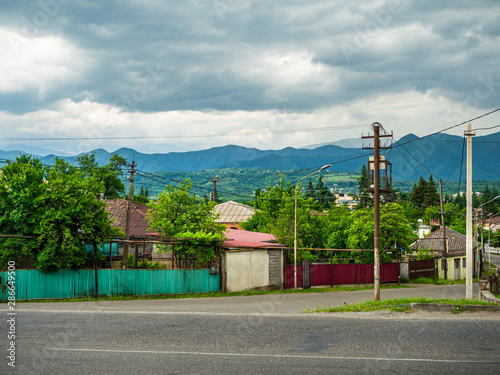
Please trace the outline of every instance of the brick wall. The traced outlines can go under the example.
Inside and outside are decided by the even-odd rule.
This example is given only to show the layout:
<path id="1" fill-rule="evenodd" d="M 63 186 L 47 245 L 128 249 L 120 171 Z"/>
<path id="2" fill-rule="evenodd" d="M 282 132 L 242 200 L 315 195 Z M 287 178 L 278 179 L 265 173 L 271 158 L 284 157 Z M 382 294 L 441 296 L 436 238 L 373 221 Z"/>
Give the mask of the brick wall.
<path id="1" fill-rule="evenodd" d="M 282 289 L 283 285 L 282 259 L 282 255 L 281 250 L 268 250 L 269 262 L 269 287 L 272 289 Z"/>

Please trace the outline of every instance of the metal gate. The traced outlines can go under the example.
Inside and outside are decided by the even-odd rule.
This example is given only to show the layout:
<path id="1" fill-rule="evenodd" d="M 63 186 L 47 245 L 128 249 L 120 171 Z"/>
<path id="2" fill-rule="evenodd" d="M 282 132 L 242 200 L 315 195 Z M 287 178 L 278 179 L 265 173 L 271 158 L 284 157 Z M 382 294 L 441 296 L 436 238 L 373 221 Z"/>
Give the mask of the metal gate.
<path id="1" fill-rule="evenodd" d="M 422 277 L 433 278 L 436 276 L 435 259 L 427 259 L 425 260 L 410 260 L 408 265 L 409 271 L 409 276 L 410 280 L 418 279 Z"/>

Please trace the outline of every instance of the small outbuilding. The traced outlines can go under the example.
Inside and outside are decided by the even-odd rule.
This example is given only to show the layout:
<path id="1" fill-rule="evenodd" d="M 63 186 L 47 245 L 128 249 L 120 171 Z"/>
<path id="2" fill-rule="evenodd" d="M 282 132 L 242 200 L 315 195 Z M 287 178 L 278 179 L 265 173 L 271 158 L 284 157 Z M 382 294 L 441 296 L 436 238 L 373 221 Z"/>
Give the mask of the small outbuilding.
<path id="1" fill-rule="evenodd" d="M 221 245 L 225 250 L 224 261 L 225 265 L 224 269 L 226 274 L 223 280 L 223 290 L 229 291 L 227 292 L 249 290 L 271 290 L 283 288 L 283 250 L 284 246 L 276 242 L 276 238 L 273 234 L 254 232 L 229 228 L 225 233 L 227 240 Z"/>
<path id="2" fill-rule="evenodd" d="M 436 260 L 437 274 L 439 278 L 454 280 L 458 280 L 465 279 L 466 275 L 466 236 L 450 228 L 445 228 L 444 233 L 442 227 L 427 236 L 416 241 L 413 245 L 413 250 L 426 249 L 433 251 L 434 256 Z M 476 270 L 477 264 L 477 257 L 478 243 L 473 240 L 473 260 L 474 262 L 473 269 Z M 444 246 L 446 240 L 447 249 L 444 255 Z"/>

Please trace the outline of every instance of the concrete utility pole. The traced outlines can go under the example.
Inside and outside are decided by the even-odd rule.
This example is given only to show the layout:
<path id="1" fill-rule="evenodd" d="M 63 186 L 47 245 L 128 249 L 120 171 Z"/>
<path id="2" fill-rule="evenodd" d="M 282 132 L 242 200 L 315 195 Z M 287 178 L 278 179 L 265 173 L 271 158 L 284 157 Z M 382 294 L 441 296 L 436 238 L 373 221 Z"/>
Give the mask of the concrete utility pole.
<path id="1" fill-rule="evenodd" d="M 474 135 L 472 132 L 472 125 L 469 123 L 467 130 L 465 134 L 467 137 L 467 176 L 466 199 L 466 298 L 471 299 L 473 295 L 473 288 L 472 284 L 473 274 L 473 243 L 472 200 L 472 136 Z"/>
<path id="2" fill-rule="evenodd" d="M 373 177 L 374 185 L 373 191 L 374 197 L 374 301 L 380 301 L 380 220 L 379 218 L 380 202 L 380 132 L 381 124 L 377 122 L 372 124 L 374 132 L 374 136 L 361 137 L 364 138 L 374 138 L 374 179 Z M 383 135 L 383 137 L 392 137 L 392 133 L 389 135 Z M 370 168 L 368 168 L 368 173 L 370 173 Z M 387 147 L 381 147 L 384 149 Z"/>
<path id="3" fill-rule="evenodd" d="M 217 186 L 216 185 L 220 180 L 221 179 L 217 176 L 214 177 L 210 179 L 213 184 L 213 190 L 211 193 L 210 197 L 210 201 L 218 202 Z"/>
<path id="4" fill-rule="evenodd" d="M 129 244 L 128 240 L 130 239 L 130 217 L 132 205 L 133 189 L 134 175 L 136 171 L 135 167 L 138 165 L 134 161 L 129 165 L 130 169 L 128 172 L 130 173 L 130 179 L 129 177 L 130 184 L 127 203 L 126 216 L 125 230 L 126 240 L 127 240 L 124 245 L 123 255 L 122 262 L 122 269 L 126 269 L 128 264 Z"/>
<path id="5" fill-rule="evenodd" d="M 447 246 L 446 229 L 445 224 L 444 205 L 443 198 L 442 181 L 443 180 L 439 179 L 440 202 L 441 216 L 441 226 L 443 234 L 443 255 L 442 255 L 446 262 L 445 263 L 446 265 L 444 269 L 444 278 L 447 279 L 447 271 L 448 267 L 447 260 Z"/>

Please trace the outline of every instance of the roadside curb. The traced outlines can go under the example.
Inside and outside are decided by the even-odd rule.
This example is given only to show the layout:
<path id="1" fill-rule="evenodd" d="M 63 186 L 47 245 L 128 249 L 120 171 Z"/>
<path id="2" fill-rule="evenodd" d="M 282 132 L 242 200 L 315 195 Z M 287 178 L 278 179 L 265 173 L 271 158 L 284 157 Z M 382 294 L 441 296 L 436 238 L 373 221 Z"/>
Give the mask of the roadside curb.
<path id="1" fill-rule="evenodd" d="M 495 295 L 488 290 L 480 290 L 480 294 L 479 296 L 480 300 L 488 302 L 500 303 L 500 299 L 496 297 L 495 296 Z"/>
<path id="2" fill-rule="evenodd" d="M 476 312 L 500 312 L 500 306 L 488 305 L 459 305 L 432 303 L 411 303 L 410 305 L 411 309 L 416 311 L 439 312 L 452 312 L 456 310 Z"/>

